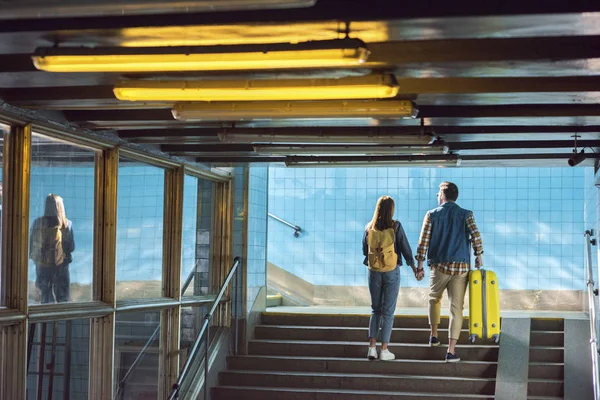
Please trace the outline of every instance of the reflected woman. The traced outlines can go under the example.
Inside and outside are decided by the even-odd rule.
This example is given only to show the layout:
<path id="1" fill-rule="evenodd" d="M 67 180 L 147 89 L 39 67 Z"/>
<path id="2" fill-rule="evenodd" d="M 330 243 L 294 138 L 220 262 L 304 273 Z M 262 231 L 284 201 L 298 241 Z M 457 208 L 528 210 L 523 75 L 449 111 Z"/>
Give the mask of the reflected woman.
<path id="1" fill-rule="evenodd" d="M 46 198 L 44 216 L 37 218 L 31 227 L 29 255 L 36 266 L 36 285 L 41 292 L 41 303 L 68 302 L 70 295 L 70 282 L 69 265 L 72 261 L 72 253 L 75 248 L 74 236 L 71 221 L 67 219 L 63 199 L 59 195 L 49 194 Z"/>
<path id="2" fill-rule="evenodd" d="M 369 267 L 369 275 L 368 280 L 372 312 L 369 325 L 369 340 L 368 359 L 393 360 L 395 356 L 388 348 L 392 332 L 394 316 L 400 283 L 400 267 L 402 263 L 400 253 L 416 274 L 412 251 L 401 223 L 393 218 L 395 209 L 394 200 L 388 196 L 383 196 L 378 199 L 372 220 L 366 226 L 362 243 L 364 259 L 364 264 Z M 380 355 L 377 354 L 376 344 L 379 334 L 382 343 Z"/>

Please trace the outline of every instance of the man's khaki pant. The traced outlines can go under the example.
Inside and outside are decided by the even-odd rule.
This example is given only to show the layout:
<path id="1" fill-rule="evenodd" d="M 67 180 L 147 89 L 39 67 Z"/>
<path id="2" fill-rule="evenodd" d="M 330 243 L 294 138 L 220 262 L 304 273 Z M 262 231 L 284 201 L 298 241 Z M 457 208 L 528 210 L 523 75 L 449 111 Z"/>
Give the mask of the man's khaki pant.
<path id="1" fill-rule="evenodd" d="M 468 282 L 468 273 L 456 275 L 449 275 L 441 272 L 433 267 L 430 272 L 429 314 L 429 321 L 430 325 L 439 325 L 440 321 L 440 310 L 441 306 L 440 302 L 444 292 L 447 288 L 450 304 L 449 338 L 458 340 L 460 335 L 463 319 L 463 313 L 464 299 Z"/>

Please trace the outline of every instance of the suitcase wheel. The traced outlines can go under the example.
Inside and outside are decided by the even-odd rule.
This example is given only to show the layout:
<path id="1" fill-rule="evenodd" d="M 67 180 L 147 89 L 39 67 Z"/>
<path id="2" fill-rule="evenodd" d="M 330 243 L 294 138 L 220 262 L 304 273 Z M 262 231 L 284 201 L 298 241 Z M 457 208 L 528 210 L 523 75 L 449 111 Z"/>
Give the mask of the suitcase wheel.
<path id="1" fill-rule="evenodd" d="M 477 335 L 471 335 L 469 336 L 469 340 L 471 343 L 475 343 L 476 339 L 477 339 Z"/>
<path id="2" fill-rule="evenodd" d="M 496 343 L 499 343 L 500 337 L 500 335 L 494 335 L 490 338 Z"/>

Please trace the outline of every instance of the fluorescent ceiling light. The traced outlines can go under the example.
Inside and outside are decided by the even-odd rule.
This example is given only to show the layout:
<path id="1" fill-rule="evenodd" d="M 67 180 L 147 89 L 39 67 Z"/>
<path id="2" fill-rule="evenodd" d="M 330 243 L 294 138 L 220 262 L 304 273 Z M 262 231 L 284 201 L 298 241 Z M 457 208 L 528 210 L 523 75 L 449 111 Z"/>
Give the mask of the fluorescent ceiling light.
<path id="1" fill-rule="evenodd" d="M 356 160 L 356 161 L 343 160 L 345 161 L 337 161 L 333 159 L 326 159 L 321 161 L 317 160 L 311 161 L 303 161 L 289 160 L 285 161 L 286 167 L 305 168 L 328 168 L 337 167 L 341 168 L 354 167 L 386 167 L 393 166 L 416 167 L 456 167 L 460 166 L 461 158 L 437 160 L 391 160 L 378 160 L 374 158 L 369 161 Z"/>
<path id="2" fill-rule="evenodd" d="M 118 1 L 112 0 L 105 1 L 91 0 L 16 0 L 7 4 L 3 4 L 0 19 L 47 18 L 123 15 L 162 14 L 189 12 L 206 12 L 240 10 L 309 7 L 315 4 L 317 0 L 179 0 L 170 1 L 160 0 L 122 0 Z"/>
<path id="3" fill-rule="evenodd" d="M 118 100 L 135 101 L 255 101 L 361 99 L 391 98 L 397 95 L 399 87 L 393 75 L 386 74 L 334 79 L 291 79 L 269 80 L 215 80 L 193 81 L 158 81 L 144 80 L 122 81 L 118 82 L 113 91 Z"/>
<path id="4" fill-rule="evenodd" d="M 261 133 L 261 134 L 254 133 L 255 129 L 251 129 L 244 132 L 237 129 L 234 133 L 227 132 L 218 134 L 219 139 L 224 143 L 243 144 L 283 144 L 287 143 L 304 144 L 324 144 L 322 143 L 346 145 L 347 144 L 384 144 L 407 145 L 427 145 L 433 142 L 434 136 L 428 134 L 422 135 L 418 134 L 412 135 L 395 135 L 372 133 L 367 133 L 363 135 L 336 135 L 314 134 L 309 135 L 300 133 L 278 134 Z"/>
<path id="5" fill-rule="evenodd" d="M 341 39 L 337 40 L 307 42 L 292 44 L 287 43 L 248 45 L 189 47 L 99 47 L 93 48 L 71 47 L 58 47 L 38 48 L 32 57 L 34 65 L 38 69 L 50 72 L 133 72 L 235 70 L 314 68 L 357 66 L 365 62 L 369 53 L 363 41 L 356 39 Z"/>
<path id="6" fill-rule="evenodd" d="M 283 23 L 279 22 L 246 24 L 230 24 L 208 25 L 142 27 L 123 28 L 106 35 L 105 30 L 102 39 L 119 46 L 130 47 L 189 46 L 235 45 L 246 44 L 293 43 L 339 39 L 346 37 L 346 23 L 340 21 L 288 22 Z M 385 21 L 350 21 L 350 30 L 347 35 L 352 38 L 359 38 L 367 43 L 386 42 L 389 38 L 389 23 Z M 66 36 L 66 43 L 86 43 L 80 39 L 74 35 Z"/>
<path id="7" fill-rule="evenodd" d="M 418 111 L 411 101 L 399 100 L 375 101 L 352 100 L 344 101 L 302 101 L 294 102 L 276 101 L 254 102 L 225 102 L 203 103 L 177 103 L 172 111 L 175 119 L 185 121 L 226 121 L 264 119 L 309 118 L 329 118 L 333 119 L 348 118 L 383 118 L 392 119 L 416 117 Z"/>
<path id="8" fill-rule="evenodd" d="M 439 155 L 448 154 L 448 146 L 354 146 L 281 146 L 256 145 L 253 150 L 260 155 L 314 155 L 318 156 L 341 155 L 414 155 L 432 155 L 439 154 Z"/>

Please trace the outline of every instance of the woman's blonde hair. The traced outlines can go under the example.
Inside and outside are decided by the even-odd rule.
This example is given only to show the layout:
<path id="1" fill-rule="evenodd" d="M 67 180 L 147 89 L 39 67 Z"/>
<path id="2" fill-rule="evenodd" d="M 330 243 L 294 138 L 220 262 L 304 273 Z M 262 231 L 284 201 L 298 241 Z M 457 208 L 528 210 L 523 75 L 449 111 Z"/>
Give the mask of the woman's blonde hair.
<path id="1" fill-rule="evenodd" d="M 67 220 L 63 199 L 62 197 L 54 194 L 49 194 L 46 198 L 44 216 L 49 216 L 56 217 L 58 220 L 60 229 L 68 227 L 68 218 Z"/>
<path id="2" fill-rule="evenodd" d="M 393 199 L 389 196 L 383 196 L 378 199 L 372 219 L 368 226 L 368 230 L 375 230 L 382 231 L 394 227 L 393 217 L 395 204 Z"/>

